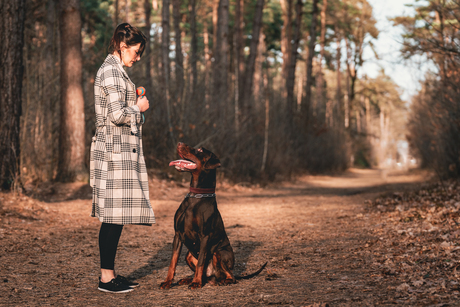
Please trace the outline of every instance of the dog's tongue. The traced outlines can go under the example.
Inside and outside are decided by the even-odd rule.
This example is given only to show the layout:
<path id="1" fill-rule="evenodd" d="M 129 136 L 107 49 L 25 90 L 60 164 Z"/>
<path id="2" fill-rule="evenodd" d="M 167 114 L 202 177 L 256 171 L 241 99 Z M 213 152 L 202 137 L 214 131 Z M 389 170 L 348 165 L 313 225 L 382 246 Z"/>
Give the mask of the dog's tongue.
<path id="1" fill-rule="evenodd" d="M 174 160 L 176 161 L 171 161 L 169 164 L 169 166 L 175 166 L 176 169 L 190 169 L 188 170 L 196 169 L 196 164 L 190 161 L 186 160 Z"/>

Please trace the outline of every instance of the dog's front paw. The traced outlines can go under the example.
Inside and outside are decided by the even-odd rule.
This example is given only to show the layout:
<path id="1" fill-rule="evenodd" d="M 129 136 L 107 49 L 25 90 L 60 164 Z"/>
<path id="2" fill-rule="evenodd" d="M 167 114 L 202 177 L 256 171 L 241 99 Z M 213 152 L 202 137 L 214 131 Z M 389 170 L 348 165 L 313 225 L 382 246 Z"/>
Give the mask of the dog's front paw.
<path id="1" fill-rule="evenodd" d="M 166 290 L 170 289 L 172 281 L 166 281 L 160 284 L 160 289 L 162 289 Z"/>
<path id="2" fill-rule="evenodd" d="M 198 282 L 192 282 L 189 286 L 190 289 L 198 289 L 202 287 L 202 284 Z"/>

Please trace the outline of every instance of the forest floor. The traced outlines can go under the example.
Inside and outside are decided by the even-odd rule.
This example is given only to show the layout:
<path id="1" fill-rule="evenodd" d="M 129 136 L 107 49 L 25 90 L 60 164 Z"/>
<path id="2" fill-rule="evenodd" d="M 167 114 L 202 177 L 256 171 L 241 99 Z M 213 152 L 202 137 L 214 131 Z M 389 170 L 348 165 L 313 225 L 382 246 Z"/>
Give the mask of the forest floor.
<path id="1" fill-rule="evenodd" d="M 171 255 L 174 213 L 188 190 L 187 183 L 168 180 L 151 179 L 150 193 L 157 223 L 151 227 L 141 226 L 125 226 L 121 237 L 116 260 L 117 273 L 137 279 L 141 286 L 128 294 L 107 294 L 97 290 L 99 257 L 97 240 L 100 223 L 91 216 L 91 188 L 86 184 L 57 184 L 29 192 L 29 196 L 0 192 L 0 306 L 264 306 L 271 305 L 306 306 L 460 306 L 460 278 L 456 268 L 460 264 L 459 227 L 460 192 L 456 182 L 426 183 L 430 176 L 422 171 L 381 173 L 377 170 L 352 169 L 340 175 L 304 176 L 292 182 L 275 184 L 263 188 L 255 186 L 219 184 L 217 188 L 217 201 L 236 257 L 235 275 L 244 275 L 255 271 L 268 260 L 268 265 L 259 276 L 227 286 L 206 285 L 201 289 L 191 290 L 186 286 L 176 286 L 168 290 L 160 290 L 159 285 L 165 279 Z M 177 279 L 192 275 L 182 255 L 176 273 Z"/>

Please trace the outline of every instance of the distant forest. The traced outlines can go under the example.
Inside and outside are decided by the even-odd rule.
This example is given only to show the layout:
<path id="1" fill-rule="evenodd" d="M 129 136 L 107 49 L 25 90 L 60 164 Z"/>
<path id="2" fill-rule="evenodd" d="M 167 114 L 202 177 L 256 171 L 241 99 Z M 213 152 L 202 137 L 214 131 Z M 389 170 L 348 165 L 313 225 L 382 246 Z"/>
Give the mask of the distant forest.
<path id="1" fill-rule="evenodd" d="M 141 29 L 150 41 L 141 60 L 127 71 L 136 86 L 145 86 L 151 107 L 146 114 L 143 139 L 147 166 L 154 174 L 168 175 L 168 162 L 176 157 L 175 146 L 178 141 L 210 149 L 221 158 L 221 175 L 238 182 L 263 182 L 290 178 L 298 174 L 341 171 L 351 166 L 385 168 L 404 161 L 398 148 L 401 141 L 409 140 L 411 152 L 423 166 L 433 167 L 442 175 L 458 176 L 460 167 L 458 66 L 459 4 L 454 1 L 426 1 L 417 7 L 415 16 L 394 18 L 393 24 L 404 28 L 402 55 L 407 59 L 422 54 L 439 69 L 426 75 L 421 92 L 408 103 L 401 100 L 399 87 L 382 71 L 378 77 L 370 78 L 361 72 L 364 49 L 371 50 L 378 56 L 373 44 L 379 34 L 370 4 L 365 0 L 233 0 L 144 1 L 128 0 L 105 1 L 87 0 L 16 0 L 2 2 L 0 10 L 5 19 L 0 28 L 3 41 L 0 80 L 2 95 L 0 110 L 0 150 L 2 157 L 0 176 L 3 189 L 23 184 L 52 181 L 85 181 L 88 177 L 90 139 L 95 130 L 93 87 L 95 74 L 107 55 L 109 41 L 117 24 L 126 21 Z"/>

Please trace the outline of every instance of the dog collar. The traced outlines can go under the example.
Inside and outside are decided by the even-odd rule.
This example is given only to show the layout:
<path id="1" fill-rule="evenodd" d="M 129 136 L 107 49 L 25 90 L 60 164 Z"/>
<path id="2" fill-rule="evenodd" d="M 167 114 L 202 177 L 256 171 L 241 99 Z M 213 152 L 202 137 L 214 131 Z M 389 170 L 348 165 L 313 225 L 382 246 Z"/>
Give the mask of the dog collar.
<path id="1" fill-rule="evenodd" d="M 216 196 L 216 194 L 215 193 L 209 194 L 196 194 L 192 195 L 189 193 L 188 193 L 185 198 L 212 198 Z"/>
<path id="2" fill-rule="evenodd" d="M 215 188 L 196 188 L 190 187 L 190 191 L 191 193 L 200 194 L 214 194 L 215 192 Z"/>

